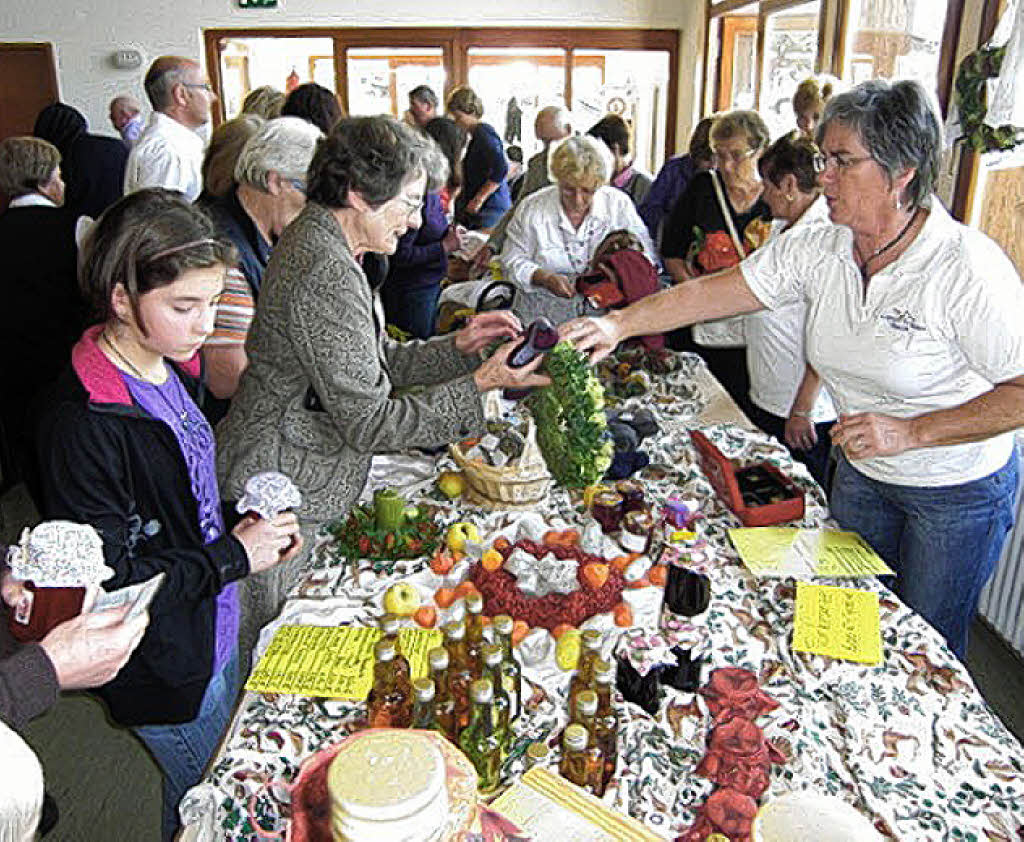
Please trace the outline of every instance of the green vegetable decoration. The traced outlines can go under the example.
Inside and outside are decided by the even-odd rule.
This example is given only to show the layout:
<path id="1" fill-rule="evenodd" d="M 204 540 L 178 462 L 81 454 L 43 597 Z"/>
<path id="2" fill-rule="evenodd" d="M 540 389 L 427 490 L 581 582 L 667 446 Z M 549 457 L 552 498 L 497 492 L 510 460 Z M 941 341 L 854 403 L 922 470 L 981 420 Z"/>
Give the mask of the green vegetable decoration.
<path id="1" fill-rule="evenodd" d="M 964 138 L 969 146 L 980 153 L 1013 149 L 1017 144 L 1024 143 L 1024 128 L 1008 125 L 993 128 L 984 122 L 987 112 L 986 82 L 999 74 L 1006 52 L 1005 47 L 995 48 L 984 47 L 969 55 L 960 65 L 955 82 L 955 100 L 964 132 Z"/>
<path id="2" fill-rule="evenodd" d="M 552 385 L 534 391 L 526 401 L 536 423 L 537 442 L 549 470 L 557 483 L 570 488 L 582 488 L 594 483 L 602 477 L 611 463 L 614 447 L 607 431 L 604 409 L 604 391 L 584 355 L 568 342 L 559 342 L 545 357 L 544 368 L 552 381 Z"/>

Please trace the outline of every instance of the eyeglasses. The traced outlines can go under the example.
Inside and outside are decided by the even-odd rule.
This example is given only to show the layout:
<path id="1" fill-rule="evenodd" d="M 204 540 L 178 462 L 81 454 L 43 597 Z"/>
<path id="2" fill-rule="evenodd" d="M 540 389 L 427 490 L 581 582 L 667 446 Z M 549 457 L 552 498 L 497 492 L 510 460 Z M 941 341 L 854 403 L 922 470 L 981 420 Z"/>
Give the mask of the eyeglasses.
<path id="1" fill-rule="evenodd" d="M 760 151 L 758 147 L 742 152 L 731 150 L 713 150 L 713 159 L 720 164 L 726 164 L 730 163 L 737 165 L 750 158 Z"/>
<path id="2" fill-rule="evenodd" d="M 830 164 L 834 164 L 838 171 L 843 172 L 856 165 L 865 161 L 873 160 L 872 156 L 849 156 L 842 153 L 821 153 L 814 156 L 812 160 L 815 172 L 820 174 L 825 172 L 828 168 Z"/>
<path id="3" fill-rule="evenodd" d="M 305 181 L 300 179 L 287 179 L 287 183 L 291 185 L 295 189 L 305 195 L 307 191 L 307 186 Z"/>
<path id="4" fill-rule="evenodd" d="M 213 89 L 209 83 L 203 82 L 205 83 L 181 83 L 188 88 L 201 89 L 210 94 L 214 93 Z"/>
<path id="5" fill-rule="evenodd" d="M 402 196 L 396 197 L 396 201 L 405 208 L 406 216 L 420 215 L 424 206 L 423 200 L 413 201 Z"/>

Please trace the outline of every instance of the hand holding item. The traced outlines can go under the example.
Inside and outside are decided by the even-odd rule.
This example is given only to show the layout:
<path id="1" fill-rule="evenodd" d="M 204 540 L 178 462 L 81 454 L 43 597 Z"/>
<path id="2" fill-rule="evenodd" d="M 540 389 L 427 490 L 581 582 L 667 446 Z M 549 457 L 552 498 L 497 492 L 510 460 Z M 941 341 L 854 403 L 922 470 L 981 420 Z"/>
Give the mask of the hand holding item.
<path id="1" fill-rule="evenodd" d="M 470 276 L 474 277 L 486 271 L 495 253 L 489 245 L 485 244 L 476 252 L 471 265 Z"/>
<path id="2" fill-rule="evenodd" d="M 902 419 L 878 413 L 860 413 L 851 415 L 842 415 L 830 431 L 833 443 L 843 448 L 847 457 L 852 460 L 860 460 L 883 456 L 897 455 L 913 448 L 912 419 Z"/>
<path id="3" fill-rule="evenodd" d="M 791 447 L 798 450 L 811 450 L 817 442 L 817 435 L 814 424 L 809 418 L 803 415 L 792 415 L 786 420 L 784 431 L 785 442 Z"/>
<path id="4" fill-rule="evenodd" d="M 286 511 L 269 520 L 250 513 L 246 515 L 231 532 L 243 544 L 250 562 L 251 573 L 263 572 L 281 562 L 288 561 L 295 557 L 301 548 L 302 544 L 297 515 L 290 511 Z"/>
<path id="5" fill-rule="evenodd" d="M 479 314 L 471 317 L 465 326 L 455 334 L 455 345 L 460 352 L 467 355 L 479 353 L 495 341 L 514 338 L 521 333 L 522 327 L 518 318 L 508 310 L 498 310 Z"/>
<path id="6" fill-rule="evenodd" d="M 612 352 L 622 339 L 618 321 L 614 314 L 598 318 L 578 318 L 562 324 L 558 329 L 562 339 L 570 342 L 581 352 L 588 353 L 592 363 L 605 357 Z"/>
<path id="7" fill-rule="evenodd" d="M 448 228 L 442 240 L 442 247 L 447 254 L 457 251 L 461 248 L 462 240 L 459 227 L 452 225 Z"/>
<path id="8" fill-rule="evenodd" d="M 65 690 L 86 689 L 100 686 L 115 678 L 141 640 L 149 621 L 149 615 L 144 612 L 127 620 L 131 605 L 95 613 L 82 614 L 60 624 L 48 633 L 40 643 L 54 667 L 60 688 Z"/>
<path id="9" fill-rule="evenodd" d="M 540 354 L 524 367 L 514 368 L 509 366 L 508 359 L 511 353 L 518 348 L 519 342 L 507 342 L 476 370 L 474 377 L 478 390 L 484 392 L 497 388 L 506 388 L 525 389 L 549 385 L 551 380 L 545 375 L 538 374 L 537 370 L 545 357 Z"/>
<path id="10" fill-rule="evenodd" d="M 554 295 L 564 298 L 572 298 L 576 293 L 575 287 L 566 275 L 560 273 L 546 272 L 541 272 L 534 279 L 534 283 L 545 288 Z"/>

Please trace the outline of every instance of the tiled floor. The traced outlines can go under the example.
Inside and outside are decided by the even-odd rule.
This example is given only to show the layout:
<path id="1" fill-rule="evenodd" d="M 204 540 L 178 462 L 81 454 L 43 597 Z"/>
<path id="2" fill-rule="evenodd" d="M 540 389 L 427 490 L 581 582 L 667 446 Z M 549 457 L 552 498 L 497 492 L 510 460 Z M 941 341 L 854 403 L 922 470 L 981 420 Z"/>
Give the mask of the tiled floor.
<path id="1" fill-rule="evenodd" d="M 111 840 L 152 840 L 158 838 L 160 802 L 160 778 L 158 770 L 139 742 L 125 730 L 110 726 L 100 705 L 84 693 L 67 694 L 51 712 L 31 724 L 26 738 L 38 754 L 45 770 L 48 790 L 56 797 L 62 813 L 57 829 L 47 837 L 48 842 L 107 842 Z M 986 699 L 1017 739 L 1024 740 L 1024 664 L 995 634 L 979 621 L 974 625 L 967 666 Z M 17 487 L 0 501 L 0 537 L 8 541 L 16 537 L 22 527 L 35 521 L 35 512 L 23 489 Z"/>

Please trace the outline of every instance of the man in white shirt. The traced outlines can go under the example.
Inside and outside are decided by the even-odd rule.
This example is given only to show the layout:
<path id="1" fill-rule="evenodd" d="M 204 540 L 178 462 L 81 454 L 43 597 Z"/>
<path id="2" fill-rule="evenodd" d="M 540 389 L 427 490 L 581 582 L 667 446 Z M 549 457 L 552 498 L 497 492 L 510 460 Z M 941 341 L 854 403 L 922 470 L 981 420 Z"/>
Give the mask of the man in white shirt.
<path id="1" fill-rule="evenodd" d="M 162 56 L 155 60 L 147 72 L 144 85 L 154 112 L 130 154 L 126 169 L 124 188 L 125 194 L 147 187 L 161 187 L 181 191 L 191 202 L 197 198 L 202 188 L 203 141 L 197 131 L 209 122 L 212 103 L 216 98 L 197 63 L 190 59 L 174 56 Z"/>

